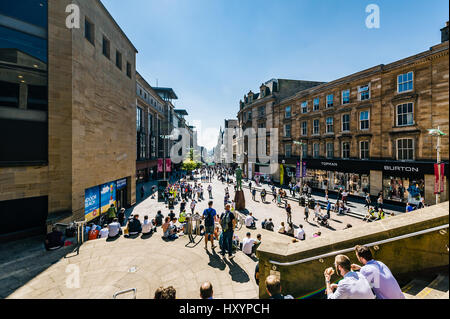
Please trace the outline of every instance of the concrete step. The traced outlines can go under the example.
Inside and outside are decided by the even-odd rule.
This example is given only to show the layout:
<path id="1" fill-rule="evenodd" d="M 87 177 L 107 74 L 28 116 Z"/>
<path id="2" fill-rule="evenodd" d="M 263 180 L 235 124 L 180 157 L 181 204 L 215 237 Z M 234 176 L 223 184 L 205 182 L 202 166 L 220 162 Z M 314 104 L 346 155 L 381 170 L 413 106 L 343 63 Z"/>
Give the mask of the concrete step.
<path id="1" fill-rule="evenodd" d="M 416 295 L 415 299 L 438 299 L 442 297 L 443 295 L 447 294 L 448 297 L 449 285 L 449 279 L 448 275 L 440 275 L 435 279 L 421 291 Z"/>
<path id="2" fill-rule="evenodd" d="M 424 280 L 418 279 L 414 279 L 405 286 L 404 286 L 402 290 L 404 294 L 406 299 L 415 299 L 418 293 L 428 286 L 429 282 Z"/>

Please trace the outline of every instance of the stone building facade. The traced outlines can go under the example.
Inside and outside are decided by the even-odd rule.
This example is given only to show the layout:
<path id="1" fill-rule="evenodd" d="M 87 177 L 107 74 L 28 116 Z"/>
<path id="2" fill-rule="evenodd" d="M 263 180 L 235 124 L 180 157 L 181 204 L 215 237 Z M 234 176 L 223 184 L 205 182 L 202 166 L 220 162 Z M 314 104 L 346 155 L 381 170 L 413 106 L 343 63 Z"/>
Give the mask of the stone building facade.
<path id="1" fill-rule="evenodd" d="M 279 150 L 278 164 L 284 167 L 272 175 L 273 180 L 280 182 L 280 170 L 283 174 L 284 183 L 298 182 L 297 173 L 302 166 L 301 179 L 317 190 L 337 191 L 340 187 L 348 189 L 351 195 L 363 197 L 367 191 L 374 196 L 383 194 L 385 201 L 404 204 L 408 201 L 416 203 L 421 194 L 428 204 L 434 204 L 436 148 L 437 139 L 428 134 L 428 129 L 439 128 L 448 134 L 449 102 L 449 74 L 448 39 L 422 53 L 385 65 L 380 65 L 330 82 L 299 90 L 291 95 L 273 102 L 271 114 L 262 114 L 250 124 L 254 127 L 259 127 L 259 122 L 273 123 L 273 127 L 278 128 Z M 448 136 L 441 139 L 441 159 L 446 165 L 441 201 L 448 199 L 448 164 L 449 155 Z M 245 116 L 246 104 L 241 101 L 239 116 L 242 129 L 251 122 Z M 245 152 L 247 145 L 241 141 L 240 146 Z M 302 142 L 304 146 L 293 143 Z"/>
<path id="2" fill-rule="evenodd" d="M 99 206 L 102 186 L 111 186 L 110 201 L 121 207 L 135 204 L 135 188 L 134 179 L 136 168 L 136 90 L 135 80 L 136 49 L 99 0 L 88 1 L 49 0 L 45 1 L 29 1 L 30 7 L 27 11 L 37 13 L 32 21 L 21 21 L 14 32 L 30 34 L 26 23 L 41 23 L 33 34 L 35 43 L 42 43 L 41 47 L 29 51 L 25 45 L 16 49 L 36 58 L 41 62 L 31 66 L 40 71 L 47 67 L 48 87 L 44 86 L 32 100 L 28 95 L 28 109 L 24 106 L 19 112 L 12 104 L 2 108 L 2 119 L 18 130 L 12 134 L 12 139 L 24 144 L 29 150 L 28 154 L 17 152 L 10 156 L 12 150 L 2 143 L 0 162 L 0 216 L 4 227 L 0 227 L 0 235 L 5 238 L 25 233 L 43 233 L 49 224 L 85 219 L 87 202 L 95 197 Z M 66 7 L 74 3 L 80 8 L 80 28 L 66 28 Z M 31 76 L 19 74 L 18 79 L 22 86 L 28 85 L 28 94 L 37 90 Z M 2 89 L 2 95 L 14 95 L 14 89 Z M 88 198 L 88 191 L 96 187 L 98 191 Z M 38 130 L 28 123 L 42 123 Z M 0 43 L 0 51 L 7 47 L 10 43 Z M 42 149 L 36 150 L 31 145 L 40 145 Z M 10 81 L 7 85 L 13 88 L 16 83 Z M 27 90 L 21 90 L 20 96 L 26 95 Z M 10 26 L 0 26 L 10 31 Z M 17 72 L 22 73 L 23 66 Z M 119 187 L 122 195 L 119 199 Z M 90 215 L 98 214 L 98 210 Z"/>

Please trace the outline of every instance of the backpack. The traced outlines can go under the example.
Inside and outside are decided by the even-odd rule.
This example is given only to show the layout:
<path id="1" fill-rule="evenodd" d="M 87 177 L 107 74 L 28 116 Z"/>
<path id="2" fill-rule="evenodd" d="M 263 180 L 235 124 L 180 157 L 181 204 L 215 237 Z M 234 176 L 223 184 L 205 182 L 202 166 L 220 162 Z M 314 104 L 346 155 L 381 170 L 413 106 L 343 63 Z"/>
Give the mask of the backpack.
<path id="1" fill-rule="evenodd" d="M 208 226 L 213 226 L 214 224 L 214 219 L 212 215 L 212 210 L 213 209 L 209 208 L 206 210 L 207 214 L 205 218 L 205 225 Z"/>
<path id="2" fill-rule="evenodd" d="M 221 225 L 223 232 L 224 232 L 228 231 L 229 227 L 229 223 L 231 222 L 230 213 L 231 212 L 225 212 L 222 219 L 221 220 Z"/>

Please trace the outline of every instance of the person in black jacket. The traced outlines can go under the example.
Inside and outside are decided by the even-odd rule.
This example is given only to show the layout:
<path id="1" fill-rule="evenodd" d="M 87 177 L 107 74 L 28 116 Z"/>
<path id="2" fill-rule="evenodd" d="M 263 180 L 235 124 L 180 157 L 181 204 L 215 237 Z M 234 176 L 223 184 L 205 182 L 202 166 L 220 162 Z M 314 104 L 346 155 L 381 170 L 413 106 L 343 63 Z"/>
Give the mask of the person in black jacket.
<path id="1" fill-rule="evenodd" d="M 128 225 L 129 235 L 134 235 L 138 234 L 142 232 L 142 227 L 141 223 L 139 219 L 139 215 L 134 215 L 134 219 L 130 220 Z"/>

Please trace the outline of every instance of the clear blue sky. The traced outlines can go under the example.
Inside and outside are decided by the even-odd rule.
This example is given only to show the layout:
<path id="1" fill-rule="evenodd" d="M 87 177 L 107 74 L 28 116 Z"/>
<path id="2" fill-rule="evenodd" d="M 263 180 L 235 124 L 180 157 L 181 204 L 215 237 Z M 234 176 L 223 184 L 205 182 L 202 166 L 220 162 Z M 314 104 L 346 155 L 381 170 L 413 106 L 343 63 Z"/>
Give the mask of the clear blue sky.
<path id="1" fill-rule="evenodd" d="M 236 118 L 239 107 L 239 101 L 251 89 L 258 92 L 260 84 L 272 78 L 330 81 L 382 63 L 386 64 L 423 51 L 440 42 L 440 30 L 448 20 L 449 4 L 447 0 L 383 0 L 379 1 L 347 0 L 194 0 L 101 0 L 138 50 L 137 69 L 154 87 L 158 78 L 159 86 L 173 87 L 179 98 L 175 106 L 189 110 L 188 121 L 202 120 L 202 129 L 213 128 L 217 131 L 226 118 Z M 365 21 L 368 14 L 364 9 L 371 3 L 378 4 L 381 12 L 381 25 L 379 29 L 366 29 Z M 200 142 L 209 148 L 215 144 L 218 135 L 210 132 Z"/>

